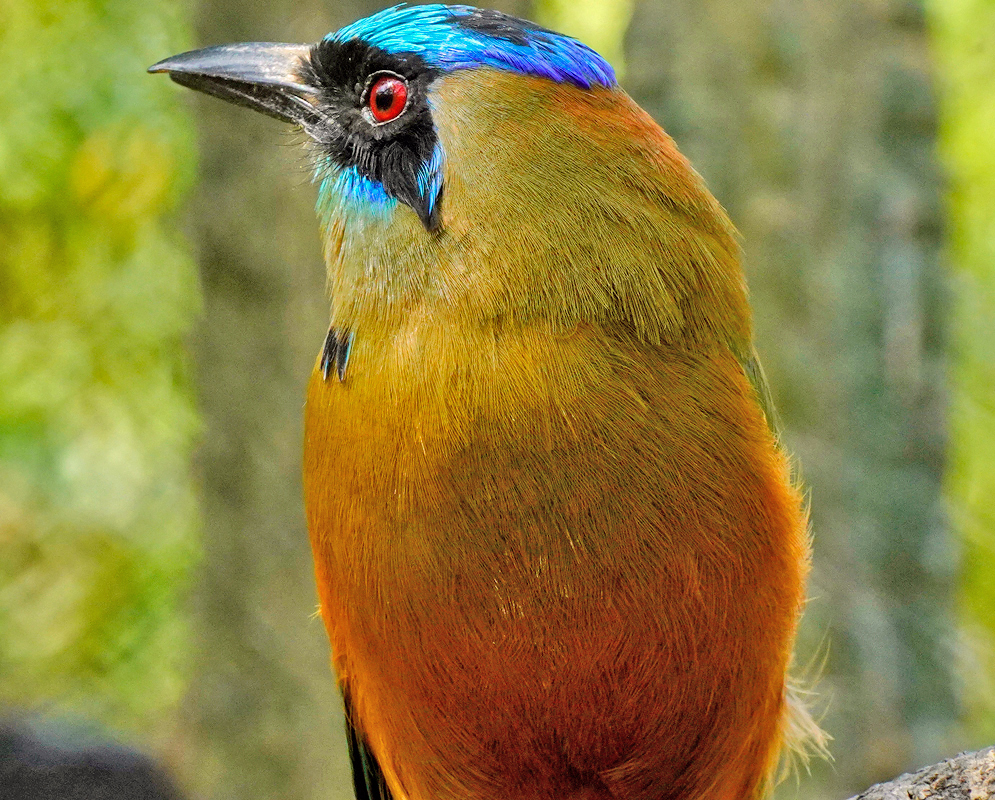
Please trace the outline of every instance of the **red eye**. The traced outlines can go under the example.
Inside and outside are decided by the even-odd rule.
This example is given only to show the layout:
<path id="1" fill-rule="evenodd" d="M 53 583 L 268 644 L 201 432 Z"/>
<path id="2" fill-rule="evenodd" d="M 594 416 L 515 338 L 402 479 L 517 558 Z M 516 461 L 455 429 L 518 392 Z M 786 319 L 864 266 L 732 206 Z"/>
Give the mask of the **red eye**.
<path id="1" fill-rule="evenodd" d="M 397 118 L 406 107 L 408 92 L 406 81 L 396 76 L 387 74 L 377 78 L 373 83 L 369 91 L 368 106 L 375 120 L 381 123 L 390 121 Z"/>

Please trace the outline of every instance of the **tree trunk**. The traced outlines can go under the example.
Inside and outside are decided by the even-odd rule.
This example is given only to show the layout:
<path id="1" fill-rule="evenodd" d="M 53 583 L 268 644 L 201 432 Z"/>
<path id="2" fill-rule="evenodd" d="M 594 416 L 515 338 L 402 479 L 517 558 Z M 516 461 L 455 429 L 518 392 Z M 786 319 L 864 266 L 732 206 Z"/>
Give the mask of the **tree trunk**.
<path id="1" fill-rule="evenodd" d="M 995 797 L 995 748 L 988 748 L 977 752 L 965 753 L 910 774 L 905 774 L 891 781 L 873 786 L 850 800 L 988 800 Z"/>

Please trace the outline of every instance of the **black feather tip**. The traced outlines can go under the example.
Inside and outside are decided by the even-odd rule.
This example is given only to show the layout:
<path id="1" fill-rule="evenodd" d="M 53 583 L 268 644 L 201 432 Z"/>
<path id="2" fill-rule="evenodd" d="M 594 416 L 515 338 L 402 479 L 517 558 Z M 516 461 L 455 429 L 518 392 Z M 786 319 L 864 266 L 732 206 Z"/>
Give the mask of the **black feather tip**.
<path id="1" fill-rule="evenodd" d="M 354 335 L 348 331 L 341 331 L 331 326 L 325 339 L 320 363 L 323 379 L 327 381 L 334 370 L 340 383 L 345 381 L 347 367 L 352 346 Z"/>

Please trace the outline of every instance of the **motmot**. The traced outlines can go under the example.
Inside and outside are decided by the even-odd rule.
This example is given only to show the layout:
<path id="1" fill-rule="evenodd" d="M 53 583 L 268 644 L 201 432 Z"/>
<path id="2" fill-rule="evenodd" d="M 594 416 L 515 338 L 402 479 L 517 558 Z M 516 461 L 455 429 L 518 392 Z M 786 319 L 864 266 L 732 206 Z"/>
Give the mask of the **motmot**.
<path id="1" fill-rule="evenodd" d="M 786 680 L 810 562 L 806 507 L 774 425 L 770 395 L 752 343 L 751 316 L 736 234 L 726 214 L 667 134 L 620 88 L 611 65 L 584 44 L 513 16 L 464 6 L 391 7 L 306 45 L 247 43 L 209 47 L 166 59 L 149 68 L 185 85 L 292 123 L 302 130 L 313 163 L 330 298 L 330 326 L 307 389 L 303 462 L 305 503 L 320 608 L 344 699 L 357 798 L 369 800 L 750 800 L 764 793 L 783 746 L 808 723 Z"/>

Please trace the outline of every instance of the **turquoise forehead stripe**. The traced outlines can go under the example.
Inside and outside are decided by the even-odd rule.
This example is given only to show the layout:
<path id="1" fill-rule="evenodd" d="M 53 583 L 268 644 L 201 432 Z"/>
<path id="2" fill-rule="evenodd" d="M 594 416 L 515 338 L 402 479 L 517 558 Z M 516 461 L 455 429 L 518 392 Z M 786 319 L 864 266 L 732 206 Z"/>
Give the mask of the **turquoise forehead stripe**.
<path id="1" fill-rule="evenodd" d="M 415 53 L 435 68 L 445 71 L 478 67 L 492 67 L 574 84 L 583 88 L 599 85 L 611 87 L 617 83 L 614 70 L 604 59 L 589 47 L 571 38 L 538 28 L 522 27 L 521 32 L 527 43 L 521 44 L 459 25 L 460 17 L 469 17 L 476 10 L 470 6 L 432 4 L 420 6 L 396 6 L 360 20 L 329 35 L 328 39 L 341 42 L 357 39 L 391 53 Z"/>

